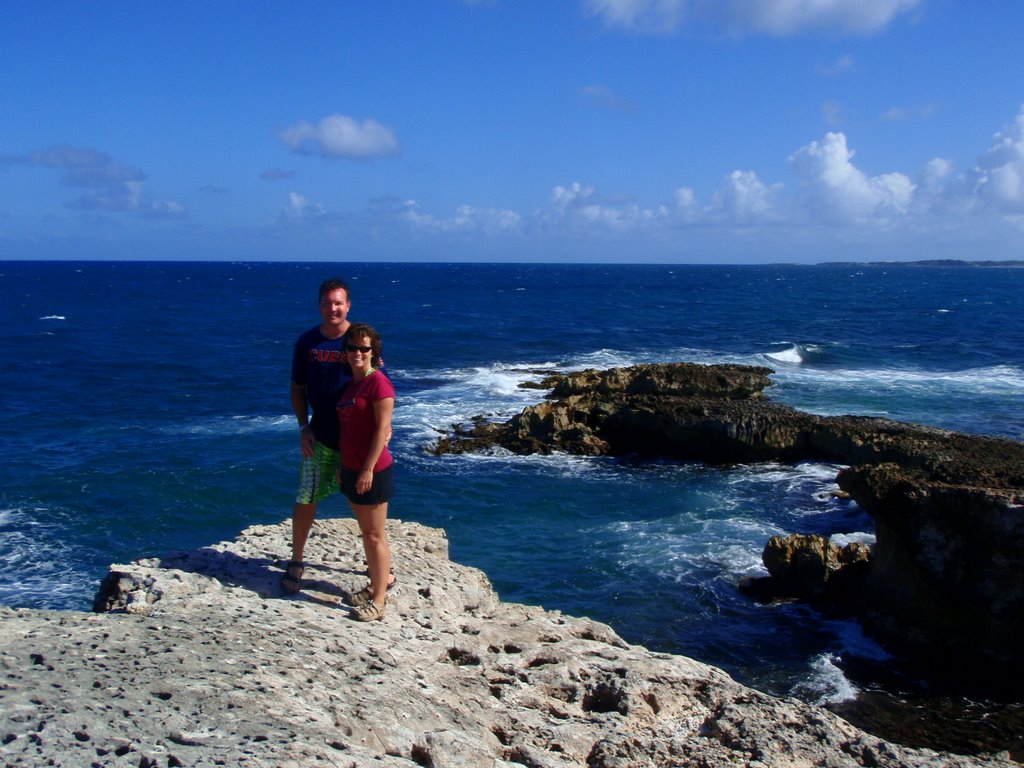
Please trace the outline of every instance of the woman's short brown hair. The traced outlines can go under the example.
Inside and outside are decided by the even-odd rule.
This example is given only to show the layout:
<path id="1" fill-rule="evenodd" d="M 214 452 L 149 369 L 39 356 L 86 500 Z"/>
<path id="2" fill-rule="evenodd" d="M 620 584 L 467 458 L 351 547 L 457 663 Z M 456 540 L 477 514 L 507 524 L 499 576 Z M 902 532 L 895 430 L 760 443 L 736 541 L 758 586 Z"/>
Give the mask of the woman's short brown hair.
<path id="1" fill-rule="evenodd" d="M 358 323 L 356 324 L 351 324 L 345 334 L 346 343 L 351 340 L 357 340 L 365 337 L 369 339 L 372 350 L 371 355 L 371 365 L 376 368 L 382 366 L 382 358 L 381 354 L 382 344 L 380 336 L 374 328 L 367 324 Z"/>

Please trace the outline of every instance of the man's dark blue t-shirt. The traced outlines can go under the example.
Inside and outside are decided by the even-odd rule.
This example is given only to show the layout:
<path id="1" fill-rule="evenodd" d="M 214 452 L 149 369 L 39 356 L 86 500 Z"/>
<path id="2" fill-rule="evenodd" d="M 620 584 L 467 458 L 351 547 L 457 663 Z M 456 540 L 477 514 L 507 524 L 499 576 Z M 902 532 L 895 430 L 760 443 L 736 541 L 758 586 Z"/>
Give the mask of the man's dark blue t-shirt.
<path id="1" fill-rule="evenodd" d="M 344 352 L 345 336 L 330 340 L 321 333 L 319 325 L 300 335 L 294 346 L 291 377 L 294 383 L 306 387 L 306 397 L 312 411 L 310 423 L 316 440 L 337 451 L 339 443 L 339 426 L 336 411 L 336 404 L 341 392 L 353 377 Z"/>

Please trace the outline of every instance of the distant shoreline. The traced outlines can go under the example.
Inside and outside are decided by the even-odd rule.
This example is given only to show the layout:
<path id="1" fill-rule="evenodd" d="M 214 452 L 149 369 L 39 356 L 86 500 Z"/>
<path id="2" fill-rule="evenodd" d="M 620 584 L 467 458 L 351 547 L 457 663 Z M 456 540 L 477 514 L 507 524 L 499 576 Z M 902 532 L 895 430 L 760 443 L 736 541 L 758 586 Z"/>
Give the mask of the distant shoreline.
<path id="1" fill-rule="evenodd" d="M 937 260 L 897 261 L 875 261 L 857 262 L 851 261 L 819 262 L 815 266 L 912 266 L 935 267 L 981 267 L 986 268 L 1001 267 L 1020 268 L 1024 267 L 1024 260 L 990 260 L 974 261 L 951 259 L 941 259 Z"/>

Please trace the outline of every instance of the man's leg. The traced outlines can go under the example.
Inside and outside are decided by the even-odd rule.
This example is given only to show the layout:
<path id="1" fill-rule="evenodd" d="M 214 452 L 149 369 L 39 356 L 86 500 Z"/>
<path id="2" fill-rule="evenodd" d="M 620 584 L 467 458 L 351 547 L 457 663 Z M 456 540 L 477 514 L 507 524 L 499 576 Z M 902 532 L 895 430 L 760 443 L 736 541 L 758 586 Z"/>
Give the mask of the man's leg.
<path id="1" fill-rule="evenodd" d="M 299 563 L 303 562 L 305 546 L 317 513 L 317 502 L 304 504 L 296 503 L 293 508 L 292 525 L 292 562 Z"/>
<path id="2" fill-rule="evenodd" d="M 316 503 L 296 503 L 293 508 L 292 525 L 293 536 L 292 545 L 292 558 L 286 567 L 281 582 L 282 589 L 285 593 L 294 594 L 301 590 L 304 569 L 303 562 L 304 548 L 314 521 L 317 507 Z"/>

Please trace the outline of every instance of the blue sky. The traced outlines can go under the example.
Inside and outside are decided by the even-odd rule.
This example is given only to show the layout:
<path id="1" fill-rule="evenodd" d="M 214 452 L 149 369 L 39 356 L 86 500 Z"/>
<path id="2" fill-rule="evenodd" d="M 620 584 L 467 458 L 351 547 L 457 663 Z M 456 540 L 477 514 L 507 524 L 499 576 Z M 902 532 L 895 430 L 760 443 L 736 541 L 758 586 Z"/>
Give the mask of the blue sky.
<path id="1" fill-rule="evenodd" d="M 1018 0 L 411 0 L 404 2 L 141 2 L 75 0 L 0 3 L 0 105 L 0 259 L 119 259 L 762 263 L 945 258 L 1024 260 L 1024 4 Z"/>

